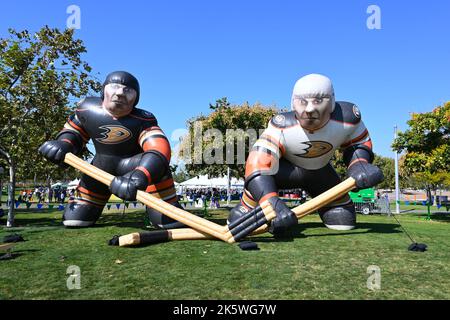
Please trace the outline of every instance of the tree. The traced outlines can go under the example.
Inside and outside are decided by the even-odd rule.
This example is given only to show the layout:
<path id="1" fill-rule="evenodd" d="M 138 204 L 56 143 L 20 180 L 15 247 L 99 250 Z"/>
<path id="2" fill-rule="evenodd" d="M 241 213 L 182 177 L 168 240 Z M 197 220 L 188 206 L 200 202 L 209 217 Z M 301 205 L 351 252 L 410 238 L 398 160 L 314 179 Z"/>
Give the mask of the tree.
<path id="1" fill-rule="evenodd" d="M 203 174 L 207 174 L 212 177 L 217 177 L 226 175 L 228 166 L 230 168 L 233 176 L 238 177 L 243 177 L 245 170 L 245 161 L 251 147 L 256 141 L 260 133 L 266 128 L 269 121 L 279 110 L 275 107 L 265 107 L 258 103 L 251 105 L 245 103 L 242 105 L 230 105 L 226 97 L 216 101 L 214 105 L 210 104 L 210 108 L 213 112 L 207 116 L 201 115 L 193 118 L 188 121 L 188 133 L 182 140 L 179 155 L 181 159 L 185 162 L 186 170 L 190 176 L 194 176 Z"/>
<path id="2" fill-rule="evenodd" d="M 446 172 L 437 172 L 432 174 L 428 172 L 418 172 L 413 175 L 413 178 L 418 186 L 422 188 L 427 189 L 435 190 L 439 188 L 444 188 L 450 186 L 450 173 Z"/>
<path id="3" fill-rule="evenodd" d="M 409 129 L 404 132 L 400 132 L 397 138 L 392 145 L 393 149 L 399 152 L 405 151 L 406 153 L 402 158 L 402 170 L 408 175 L 413 177 L 416 181 L 421 181 L 421 184 L 425 186 L 428 194 L 431 195 L 431 190 L 436 188 L 436 181 L 440 179 L 439 176 L 450 171 L 450 101 L 441 106 L 437 107 L 433 111 L 425 113 L 413 113 L 408 123 Z"/>
<path id="4" fill-rule="evenodd" d="M 343 154 L 341 150 L 335 150 L 335 152 L 331 160 L 331 163 L 333 167 L 342 180 L 346 178 L 347 170 L 347 166 L 346 166 L 343 158 Z"/>
<path id="5" fill-rule="evenodd" d="M 431 112 L 419 114 L 417 113 L 412 114 L 411 119 L 407 122 L 410 128 L 404 132 L 401 131 L 391 147 L 398 152 L 406 151 L 404 162 L 405 169 L 410 173 L 419 172 L 427 172 L 450 171 L 450 101 L 443 106 L 437 107 Z"/>
<path id="6" fill-rule="evenodd" d="M 385 189 L 390 189 L 394 188 L 395 184 L 395 178 L 394 159 L 380 156 L 374 153 L 374 159 L 373 164 L 380 168 L 384 175 L 384 179 L 381 183 L 377 185 L 378 188 Z M 341 150 L 336 150 L 334 155 L 331 161 L 332 165 L 338 174 L 342 179 L 346 179 L 347 169 L 343 159 L 343 155 Z"/>
<path id="7" fill-rule="evenodd" d="M 180 183 L 185 181 L 191 178 L 189 174 L 182 168 L 179 168 L 179 165 L 170 165 L 170 169 L 172 173 L 173 178 L 175 182 Z"/>
<path id="8" fill-rule="evenodd" d="M 10 178 L 8 226 L 13 226 L 14 194 L 17 175 L 23 178 L 30 178 L 37 175 L 62 174 L 62 171 L 42 158 L 37 152 L 38 147 L 46 140 L 53 139 L 63 126 L 69 114 L 73 112 L 74 102 L 90 92 L 100 90 L 100 83 L 90 76 L 91 68 L 80 56 L 87 51 L 80 40 L 73 39 L 74 31 L 70 30 L 61 31 L 45 26 L 35 34 L 31 34 L 26 30 L 19 32 L 9 28 L 10 38 L 0 39 L 0 156 L 9 168 Z"/>

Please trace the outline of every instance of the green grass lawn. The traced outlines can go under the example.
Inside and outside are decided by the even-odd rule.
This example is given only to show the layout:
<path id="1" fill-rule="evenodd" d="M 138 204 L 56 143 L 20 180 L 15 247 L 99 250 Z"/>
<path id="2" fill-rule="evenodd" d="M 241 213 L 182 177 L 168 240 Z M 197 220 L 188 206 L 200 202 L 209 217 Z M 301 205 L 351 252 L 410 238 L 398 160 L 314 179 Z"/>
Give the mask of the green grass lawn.
<path id="1" fill-rule="evenodd" d="M 20 210 L 16 217 L 17 228 L 10 229 L 0 228 L 0 241 L 6 234 L 19 233 L 27 240 L 17 244 L 14 250 L 15 259 L 0 261 L 0 299 L 450 299 L 450 215 L 433 214 L 432 221 L 425 221 L 426 214 L 412 214 L 397 216 L 400 221 L 417 241 L 428 244 L 429 251 L 421 253 L 407 251 L 410 241 L 392 217 L 376 215 L 368 216 L 358 215 L 358 228 L 351 231 L 335 231 L 325 228 L 317 215 L 308 216 L 302 220 L 290 239 L 274 239 L 269 233 L 252 238 L 259 246 L 260 251 L 241 251 L 238 246 L 218 241 L 178 241 L 134 248 L 108 247 L 107 242 L 113 235 L 124 234 L 145 229 L 143 211 L 129 209 L 124 217 L 119 210 L 106 211 L 96 227 L 84 229 L 66 229 L 61 226 L 61 212 L 54 210 L 30 211 Z M 81 290 L 68 290 L 66 286 L 67 277 L 66 270 L 71 264 L 81 268 Z M 379 266 L 381 273 L 381 289 L 374 291 L 367 289 L 367 268 L 371 265 Z M 212 211 L 209 219 L 225 225 L 227 210 Z M 0 220 L 1 226 L 5 225 L 5 216 Z"/>

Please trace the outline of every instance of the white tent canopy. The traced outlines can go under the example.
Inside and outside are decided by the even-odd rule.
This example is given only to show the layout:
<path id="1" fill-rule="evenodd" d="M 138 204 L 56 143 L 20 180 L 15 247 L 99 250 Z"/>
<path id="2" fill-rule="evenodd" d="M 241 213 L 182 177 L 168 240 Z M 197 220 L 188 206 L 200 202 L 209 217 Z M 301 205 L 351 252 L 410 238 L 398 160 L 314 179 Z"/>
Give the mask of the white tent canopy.
<path id="1" fill-rule="evenodd" d="M 190 187 L 222 187 L 226 188 L 228 186 L 228 182 L 227 177 L 213 178 L 209 178 L 208 175 L 200 175 L 202 176 L 195 177 L 181 183 L 177 186 Z M 231 177 L 231 187 L 233 188 L 239 187 L 243 187 L 244 185 L 244 180 L 240 179 L 239 180 L 233 177 L 232 179 Z"/>
<path id="2" fill-rule="evenodd" d="M 68 188 L 71 189 L 75 189 L 78 185 L 80 181 L 80 179 L 76 179 L 71 181 L 68 183 Z"/>
<path id="3" fill-rule="evenodd" d="M 75 189 L 78 185 L 80 181 L 79 179 L 75 179 L 71 181 L 67 183 L 68 182 L 58 182 L 54 184 L 51 185 L 51 188 L 55 188 L 60 187 L 71 189 Z"/>

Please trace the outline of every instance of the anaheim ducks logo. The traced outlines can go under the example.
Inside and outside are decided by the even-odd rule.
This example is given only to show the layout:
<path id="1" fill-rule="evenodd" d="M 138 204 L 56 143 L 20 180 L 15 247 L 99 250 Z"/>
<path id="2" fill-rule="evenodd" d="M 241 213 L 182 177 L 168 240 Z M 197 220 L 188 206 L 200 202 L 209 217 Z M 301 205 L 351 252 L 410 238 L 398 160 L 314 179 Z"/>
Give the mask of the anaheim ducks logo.
<path id="1" fill-rule="evenodd" d="M 128 140 L 132 137 L 132 133 L 126 128 L 122 126 L 116 125 L 105 125 L 107 126 L 102 126 L 98 128 L 101 129 L 106 130 L 100 134 L 103 136 L 101 138 L 97 138 L 96 140 L 104 144 L 118 144 Z"/>
<path id="2" fill-rule="evenodd" d="M 353 112 L 356 118 L 360 119 L 361 118 L 361 114 L 359 108 L 355 105 L 353 105 Z"/>
<path id="3" fill-rule="evenodd" d="M 285 121 L 285 116 L 283 115 L 276 115 L 273 119 L 274 123 L 277 125 L 282 125 Z"/>
<path id="4" fill-rule="evenodd" d="M 324 155 L 333 149 L 333 147 L 330 143 L 323 141 L 311 141 L 309 142 L 303 142 L 302 144 L 305 148 L 303 149 L 304 153 L 299 154 L 295 154 L 296 156 L 304 158 L 314 158 L 319 157 Z"/>

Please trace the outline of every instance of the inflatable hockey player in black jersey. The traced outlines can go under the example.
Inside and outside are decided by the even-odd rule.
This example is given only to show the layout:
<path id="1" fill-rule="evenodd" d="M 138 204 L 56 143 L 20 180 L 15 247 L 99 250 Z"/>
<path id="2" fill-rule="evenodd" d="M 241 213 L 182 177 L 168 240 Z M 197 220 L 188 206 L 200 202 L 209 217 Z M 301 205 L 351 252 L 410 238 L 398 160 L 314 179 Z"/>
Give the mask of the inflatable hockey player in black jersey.
<path id="1" fill-rule="evenodd" d="M 47 141 L 38 150 L 49 160 L 58 164 L 62 163 L 66 153 L 70 152 L 76 154 L 80 153 L 90 138 L 94 142 L 96 154 L 92 161 L 93 165 L 116 176 L 109 187 L 84 174 L 77 188 L 79 196 L 72 200 L 66 208 L 63 217 L 63 224 L 68 227 L 86 227 L 94 225 L 100 216 L 105 205 L 112 193 L 125 200 L 136 200 L 137 190 L 144 190 L 163 200 L 179 207 L 173 181 L 169 167 L 171 152 L 169 143 L 153 114 L 135 107 L 138 103 L 140 91 L 138 80 L 131 74 L 121 71 L 109 73 L 103 84 L 101 98 L 95 97 L 88 97 L 80 102 L 74 114 L 70 116 L 62 131 L 57 135 L 56 140 Z M 175 228 L 183 226 L 180 222 L 171 219 L 152 209 L 147 207 L 147 212 L 152 223 L 161 228 Z"/>
<path id="2" fill-rule="evenodd" d="M 361 115 L 357 106 L 348 102 L 335 102 L 334 89 L 329 78 L 317 74 L 311 74 L 299 79 L 294 86 L 291 102 L 292 111 L 274 116 L 265 131 L 253 146 L 246 162 L 245 179 L 245 189 L 240 204 L 233 208 L 228 219 L 229 223 L 234 221 L 267 199 L 278 216 L 269 224 L 269 231 L 275 235 L 284 233 L 288 228 L 297 224 L 297 217 L 278 197 L 278 190 L 300 188 L 306 190 L 313 198 L 342 182 L 329 162 L 337 149 L 342 149 L 348 176 L 354 177 L 358 189 L 368 188 L 374 186 L 383 180 L 383 174 L 379 168 L 371 164 L 373 160 L 372 144 L 368 131 L 361 119 Z M 327 228 L 338 230 L 349 230 L 354 228 L 356 223 L 355 209 L 350 197 L 346 195 L 318 211 Z"/>

